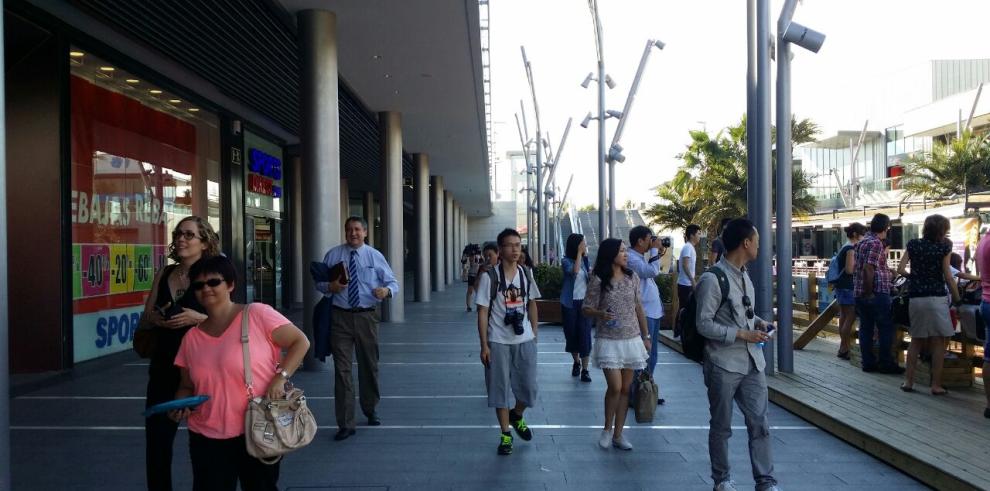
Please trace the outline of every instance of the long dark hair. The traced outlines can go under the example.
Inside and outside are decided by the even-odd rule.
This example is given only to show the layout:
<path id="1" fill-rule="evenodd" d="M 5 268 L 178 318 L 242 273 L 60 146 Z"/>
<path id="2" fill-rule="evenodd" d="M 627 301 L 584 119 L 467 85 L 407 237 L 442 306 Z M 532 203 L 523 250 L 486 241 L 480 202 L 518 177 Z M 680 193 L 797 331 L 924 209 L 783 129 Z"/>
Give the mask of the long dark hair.
<path id="1" fill-rule="evenodd" d="M 611 279 L 613 275 L 612 266 L 621 249 L 622 243 L 621 239 L 611 238 L 603 240 L 599 246 L 593 272 L 600 280 L 602 293 L 611 289 Z M 624 268 L 624 273 L 631 276 L 631 270 Z"/>
<path id="2" fill-rule="evenodd" d="M 584 239 L 584 236 L 582 234 L 572 233 L 567 239 L 566 243 L 565 252 L 565 256 L 572 259 L 576 261 L 578 260 L 578 251 L 580 244 Z"/>

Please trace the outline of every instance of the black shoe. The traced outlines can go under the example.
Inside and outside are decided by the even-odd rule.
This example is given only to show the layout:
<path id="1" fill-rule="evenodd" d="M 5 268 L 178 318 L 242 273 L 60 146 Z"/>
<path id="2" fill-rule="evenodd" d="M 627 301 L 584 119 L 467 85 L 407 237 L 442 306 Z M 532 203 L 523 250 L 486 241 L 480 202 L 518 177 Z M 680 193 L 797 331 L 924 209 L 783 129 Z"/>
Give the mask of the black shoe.
<path id="1" fill-rule="evenodd" d="M 884 366 L 879 368 L 877 372 L 884 374 L 902 374 L 905 372 L 905 368 L 901 367 L 897 365 L 890 366 Z"/>
<path id="2" fill-rule="evenodd" d="M 990 418 L 990 408 L 985 408 L 984 412 L 983 414 L 985 418 Z"/>
<path id="3" fill-rule="evenodd" d="M 466 312 L 470 312 L 472 311 L 471 307 L 467 306 L 469 307 L 466 307 Z"/>
<path id="4" fill-rule="evenodd" d="M 334 439 L 336 441 L 341 441 L 346 439 L 356 434 L 356 430 L 352 428 L 342 428 L 335 434 Z"/>
<path id="5" fill-rule="evenodd" d="M 582 370 L 581 373 L 581 381 L 584 382 L 591 382 L 592 380 L 590 376 L 590 374 L 588 370 Z"/>
<path id="6" fill-rule="evenodd" d="M 528 426 L 522 416 L 517 414 L 514 410 L 509 410 L 509 417 L 510 423 L 518 435 L 525 441 L 530 441 L 533 435 L 532 431 Z"/>
<path id="7" fill-rule="evenodd" d="M 500 443 L 497 448 L 497 453 L 500 455 L 510 455 L 513 450 L 513 438 L 510 432 L 503 432 L 500 437 Z"/>
<path id="8" fill-rule="evenodd" d="M 850 353 L 848 350 L 844 352 L 841 352 L 836 355 L 838 359 L 849 360 L 850 358 Z"/>
<path id="9" fill-rule="evenodd" d="M 575 362 L 572 367 L 572 371 L 571 374 L 573 377 L 577 377 L 581 372 L 581 363 L 579 362 Z"/>
<path id="10" fill-rule="evenodd" d="M 873 373 L 878 371 L 878 368 L 875 366 L 862 366 L 862 371 L 866 373 Z"/>
<path id="11" fill-rule="evenodd" d="M 658 406 L 666 404 L 665 403 L 665 399 L 661 398 L 658 398 L 657 403 Z"/>
<path id="12" fill-rule="evenodd" d="M 371 426 L 380 426 L 381 422 L 377 414 L 372 414 L 367 417 L 368 419 L 368 425 Z"/>

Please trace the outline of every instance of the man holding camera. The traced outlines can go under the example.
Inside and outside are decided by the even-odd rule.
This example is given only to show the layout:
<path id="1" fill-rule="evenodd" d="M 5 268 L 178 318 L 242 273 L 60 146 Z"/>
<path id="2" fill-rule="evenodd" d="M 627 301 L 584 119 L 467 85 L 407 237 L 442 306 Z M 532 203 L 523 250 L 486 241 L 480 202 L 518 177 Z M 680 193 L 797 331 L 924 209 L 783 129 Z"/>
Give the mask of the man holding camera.
<path id="1" fill-rule="evenodd" d="M 523 418 L 523 411 L 537 401 L 537 309 L 535 300 L 540 298 L 540 292 L 528 268 L 520 263 L 522 252 L 521 236 L 514 229 L 505 229 L 498 235 L 497 242 L 501 261 L 479 278 L 476 299 L 481 360 L 484 365 L 489 407 L 495 408 L 501 431 L 498 455 L 512 454 L 513 437 L 510 431 L 510 425 L 519 437 L 526 441 L 532 440 L 532 433 Z M 509 400 L 514 397 L 514 406 L 510 411 Z"/>
<path id="2" fill-rule="evenodd" d="M 662 239 L 652 234 L 648 227 L 640 225 L 630 230 L 629 237 L 629 242 L 636 254 L 629 254 L 627 266 L 639 277 L 640 285 L 640 296 L 649 331 L 652 347 L 647 366 L 648 372 L 653 375 L 658 359 L 657 355 L 659 327 L 664 314 L 658 287 L 655 280 L 660 273 L 661 265 L 660 260 L 670 245 L 670 239 L 666 237 Z M 644 256 L 648 253 L 649 260 Z"/>

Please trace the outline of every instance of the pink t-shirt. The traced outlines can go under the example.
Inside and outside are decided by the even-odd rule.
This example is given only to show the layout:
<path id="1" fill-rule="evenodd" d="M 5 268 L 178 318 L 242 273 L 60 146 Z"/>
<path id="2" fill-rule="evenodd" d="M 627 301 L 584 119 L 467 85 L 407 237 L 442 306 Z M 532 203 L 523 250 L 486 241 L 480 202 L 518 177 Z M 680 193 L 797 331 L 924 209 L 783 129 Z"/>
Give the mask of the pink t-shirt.
<path id="1" fill-rule="evenodd" d="M 248 393 L 245 385 L 241 336 L 242 313 L 238 313 L 220 337 L 214 337 L 207 334 L 197 326 L 189 330 L 183 339 L 174 364 L 187 369 L 194 386 L 196 395 L 207 395 L 211 398 L 194 410 L 188 418 L 189 429 L 206 437 L 216 439 L 234 438 L 244 433 L 244 418 L 248 402 Z M 275 375 L 275 369 L 280 359 L 281 349 L 272 341 L 272 333 L 276 328 L 292 323 L 267 304 L 253 303 L 249 315 L 249 340 L 254 392 L 256 396 L 263 397 Z"/>
<path id="2" fill-rule="evenodd" d="M 990 232 L 988 232 L 982 238 L 977 247 L 975 257 L 978 269 L 980 273 L 982 288 L 982 298 L 984 302 L 990 302 Z"/>

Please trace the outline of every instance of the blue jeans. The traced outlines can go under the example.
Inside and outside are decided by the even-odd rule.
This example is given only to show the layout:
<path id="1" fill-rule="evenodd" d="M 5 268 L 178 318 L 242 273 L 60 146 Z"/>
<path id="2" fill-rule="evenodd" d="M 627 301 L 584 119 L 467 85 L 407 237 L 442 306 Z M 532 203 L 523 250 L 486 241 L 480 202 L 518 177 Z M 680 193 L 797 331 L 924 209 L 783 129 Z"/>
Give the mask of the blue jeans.
<path id="1" fill-rule="evenodd" d="M 578 353 L 580 358 L 584 358 L 588 357 L 592 349 L 591 326 L 591 319 L 585 316 L 582 312 L 583 300 L 573 300 L 572 307 L 570 308 L 562 306 L 563 328 L 563 332 L 565 337 L 565 351 L 569 353 Z"/>
<path id="2" fill-rule="evenodd" d="M 659 330 L 661 321 L 661 318 L 651 318 L 647 317 L 648 330 L 650 334 L 652 343 L 651 344 L 651 350 L 649 355 L 647 369 L 651 376 L 654 376 L 655 367 L 658 361 Z"/>
<path id="3" fill-rule="evenodd" d="M 897 366 L 892 354 L 892 348 L 894 331 L 891 313 L 891 299 L 888 293 L 876 293 L 873 299 L 869 300 L 861 297 L 856 297 L 856 306 L 860 324 L 858 337 L 861 350 L 863 368 L 877 368 L 878 364 L 873 352 L 873 346 L 874 328 L 878 331 L 879 345 L 878 349 L 879 355 L 879 367 L 886 368 Z"/>

